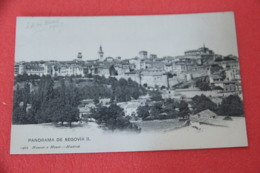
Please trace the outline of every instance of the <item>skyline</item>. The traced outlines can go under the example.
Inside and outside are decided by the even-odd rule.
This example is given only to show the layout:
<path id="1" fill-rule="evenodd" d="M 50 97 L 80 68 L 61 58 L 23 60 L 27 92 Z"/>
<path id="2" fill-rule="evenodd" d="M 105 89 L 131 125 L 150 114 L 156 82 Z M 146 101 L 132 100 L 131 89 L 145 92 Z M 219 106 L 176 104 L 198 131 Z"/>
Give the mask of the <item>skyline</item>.
<path id="1" fill-rule="evenodd" d="M 133 58 L 138 55 L 138 51 L 144 50 L 148 51 L 148 54 L 157 54 L 158 57 L 169 56 L 176 56 L 183 55 L 185 51 L 197 49 L 203 46 L 203 44 L 217 54 L 226 55 L 232 54 L 238 56 L 234 18 L 232 13 L 227 12 L 223 13 L 192 14 L 184 15 L 165 15 L 143 16 L 124 16 L 102 17 L 18 17 L 17 24 L 17 28 L 15 61 L 27 61 L 50 60 L 66 61 L 76 59 L 78 52 L 82 52 L 83 56 L 83 60 L 93 60 L 98 58 L 98 54 L 99 46 L 102 45 L 105 57 L 115 57 L 119 56 L 123 59 Z"/>

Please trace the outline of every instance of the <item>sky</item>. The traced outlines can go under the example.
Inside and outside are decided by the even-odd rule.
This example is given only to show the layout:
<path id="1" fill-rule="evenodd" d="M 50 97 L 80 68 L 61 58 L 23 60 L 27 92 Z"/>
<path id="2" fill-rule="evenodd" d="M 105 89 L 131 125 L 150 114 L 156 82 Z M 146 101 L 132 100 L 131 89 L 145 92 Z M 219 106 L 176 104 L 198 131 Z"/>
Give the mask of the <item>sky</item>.
<path id="1" fill-rule="evenodd" d="M 209 13 L 178 15 L 162 15 L 140 16 L 89 17 L 17 17 L 15 61 L 59 60 L 57 61 L 74 60 L 77 56 L 78 52 L 82 52 L 83 56 L 83 60 L 92 60 L 98 58 L 98 54 L 99 46 L 102 45 L 105 57 L 111 56 L 114 57 L 120 56 L 124 59 L 132 58 L 138 56 L 138 52 L 142 50 L 148 51 L 148 54 L 157 54 L 158 57 L 183 55 L 184 51 L 197 49 L 205 44 L 205 46 L 211 49 L 217 54 L 226 55 L 232 54 L 238 56 L 234 16 L 232 12 L 224 12 L 219 13 Z"/>

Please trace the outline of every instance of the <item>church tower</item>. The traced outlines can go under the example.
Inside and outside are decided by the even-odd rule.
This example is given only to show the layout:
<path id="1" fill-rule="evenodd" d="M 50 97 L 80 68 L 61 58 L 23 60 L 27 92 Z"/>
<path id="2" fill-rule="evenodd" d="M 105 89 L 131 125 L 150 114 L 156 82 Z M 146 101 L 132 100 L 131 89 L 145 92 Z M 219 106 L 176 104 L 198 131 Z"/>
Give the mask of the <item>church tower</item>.
<path id="1" fill-rule="evenodd" d="M 104 61 L 104 53 L 102 49 L 102 48 L 101 44 L 98 52 L 98 57 L 100 61 Z"/>

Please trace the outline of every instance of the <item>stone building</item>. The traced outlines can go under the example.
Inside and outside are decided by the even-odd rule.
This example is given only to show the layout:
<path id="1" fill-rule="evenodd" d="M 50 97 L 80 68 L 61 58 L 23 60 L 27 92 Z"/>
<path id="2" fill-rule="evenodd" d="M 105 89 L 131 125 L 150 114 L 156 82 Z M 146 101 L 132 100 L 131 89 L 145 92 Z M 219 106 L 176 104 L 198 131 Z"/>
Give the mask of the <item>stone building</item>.
<path id="1" fill-rule="evenodd" d="M 18 62 L 20 63 L 15 63 L 14 70 L 14 72 L 15 76 L 19 75 L 23 75 L 25 72 L 25 63 L 23 62 Z"/>
<path id="2" fill-rule="evenodd" d="M 148 52 L 146 51 L 140 51 L 139 53 L 139 57 L 142 59 L 147 59 L 148 55 Z"/>
<path id="3" fill-rule="evenodd" d="M 32 62 L 34 63 L 29 63 L 25 65 L 25 69 L 24 73 L 28 74 L 29 75 L 36 75 L 40 76 L 47 75 L 51 75 L 51 66 L 50 66 L 46 63 L 47 64 L 40 62 Z"/>
<path id="4" fill-rule="evenodd" d="M 64 64 L 66 65 L 61 65 L 58 70 L 58 76 L 77 76 L 81 75 L 79 76 L 84 76 L 84 70 L 80 65 L 72 64 L 68 65 L 70 64 Z"/>

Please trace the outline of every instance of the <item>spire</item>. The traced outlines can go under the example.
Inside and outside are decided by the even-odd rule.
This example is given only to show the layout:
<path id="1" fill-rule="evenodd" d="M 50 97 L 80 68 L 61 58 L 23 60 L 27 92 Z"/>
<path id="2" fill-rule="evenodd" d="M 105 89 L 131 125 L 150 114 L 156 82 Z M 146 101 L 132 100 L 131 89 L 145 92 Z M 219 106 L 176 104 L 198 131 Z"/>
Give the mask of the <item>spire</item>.
<path id="1" fill-rule="evenodd" d="M 98 56 L 99 60 L 103 61 L 104 60 L 104 56 L 103 58 L 104 54 L 104 53 L 102 49 L 102 46 L 100 45 L 98 53 Z"/>

